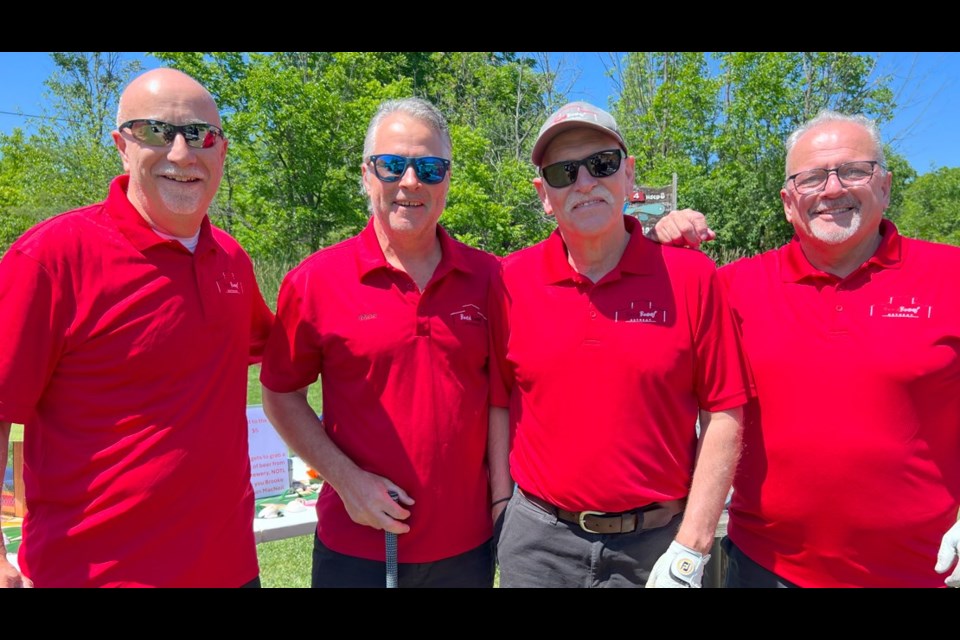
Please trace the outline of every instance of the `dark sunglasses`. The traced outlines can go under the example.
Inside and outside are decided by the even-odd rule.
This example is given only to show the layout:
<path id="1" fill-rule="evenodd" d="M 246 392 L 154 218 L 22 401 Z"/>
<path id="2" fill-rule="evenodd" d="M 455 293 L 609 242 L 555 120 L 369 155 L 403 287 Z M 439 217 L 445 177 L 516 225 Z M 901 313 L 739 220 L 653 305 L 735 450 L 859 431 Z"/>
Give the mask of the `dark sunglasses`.
<path id="1" fill-rule="evenodd" d="M 450 160 L 437 157 L 408 157 L 390 154 L 379 154 L 369 156 L 369 161 L 372 165 L 377 178 L 384 182 L 395 182 L 401 179 L 408 167 L 413 166 L 418 179 L 425 184 L 438 184 L 443 180 L 451 164 Z"/>
<path id="2" fill-rule="evenodd" d="M 622 149 L 613 149 L 598 152 L 580 160 L 568 160 L 555 163 L 542 167 L 540 171 L 541 175 L 552 188 L 564 188 L 576 182 L 580 166 L 584 166 L 592 177 L 601 178 L 612 176 L 618 171 L 621 165 Z"/>
<path id="3" fill-rule="evenodd" d="M 120 125 L 119 129 L 129 129 L 134 138 L 143 143 L 150 146 L 160 147 L 172 145 L 178 133 L 182 135 L 188 146 L 198 149 L 206 149 L 214 146 L 218 139 L 226 139 L 221 128 L 205 123 L 196 123 L 180 125 L 175 125 L 158 120 L 146 119 L 134 119 Z"/>

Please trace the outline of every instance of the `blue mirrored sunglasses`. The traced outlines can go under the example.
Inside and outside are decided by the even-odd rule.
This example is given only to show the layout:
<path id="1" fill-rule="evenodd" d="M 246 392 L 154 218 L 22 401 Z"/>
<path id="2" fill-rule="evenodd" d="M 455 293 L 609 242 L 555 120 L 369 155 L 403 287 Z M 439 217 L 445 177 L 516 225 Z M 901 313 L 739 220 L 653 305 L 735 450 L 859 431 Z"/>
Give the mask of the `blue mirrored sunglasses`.
<path id="1" fill-rule="evenodd" d="M 443 158 L 426 156 L 422 157 L 408 157 L 390 154 L 379 154 L 368 157 L 378 179 L 384 182 L 395 182 L 401 179 L 408 167 L 413 166 L 417 177 L 422 183 L 434 185 L 442 182 L 451 165 L 451 161 Z"/>

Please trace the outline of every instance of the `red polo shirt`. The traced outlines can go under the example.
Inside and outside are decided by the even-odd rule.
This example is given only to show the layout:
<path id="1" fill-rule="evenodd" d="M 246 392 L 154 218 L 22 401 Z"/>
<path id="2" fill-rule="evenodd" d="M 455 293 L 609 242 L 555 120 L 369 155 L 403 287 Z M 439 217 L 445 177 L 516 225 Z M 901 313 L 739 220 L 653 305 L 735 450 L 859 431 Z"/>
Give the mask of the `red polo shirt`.
<path id="1" fill-rule="evenodd" d="M 510 422 L 516 426 L 510 467 L 518 486 L 566 510 L 624 511 L 654 502 L 685 497 L 689 490 L 697 441 L 695 426 L 699 409 L 716 411 L 743 406 L 750 392 L 750 379 L 739 352 L 738 336 L 712 261 L 698 252 L 659 245 L 644 238 L 635 218 L 624 217 L 630 240 L 618 265 L 595 284 L 570 268 L 559 229 L 543 242 L 503 259 L 503 274 L 510 329 L 503 362 L 503 379 L 514 382 Z M 506 396 L 497 392 L 494 403 L 506 407 Z"/>
<path id="2" fill-rule="evenodd" d="M 442 228 L 437 228 L 443 257 L 422 294 L 409 276 L 387 264 L 371 223 L 357 236 L 313 254 L 286 276 L 279 293 L 278 320 L 265 354 L 261 377 L 264 386 L 278 392 L 292 392 L 322 378 L 324 420 L 329 437 L 359 467 L 393 480 L 417 501 L 407 522 L 412 530 L 398 538 L 399 562 L 430 562 L 460 554 L 484 543 L 492 535 L 487 471 L 485 460 L 489 398 L 488 288 L 498 269 L 498 258 L 452 240 Z M 335 490 L 325 484 L 318 502 L 318 536 L 327 547 L 346 555 L 384 561 L 383 531 L 352 522 Z"/>
<path id="3" fill-rule="evenodd" d="M 882 221 L 880 248 L 858 270 L 843 279 L 818 271 L 806 260 L 797 238 L 781 248 L 726 266 L 720 271 L 742 330 L 744 347 L 755 376 L 758 398 L 747 406 L 744 450 L 737 474 L 728 530 L 732 541 L 751 559 L 783 578 L 805 587 L 943 587 L 943 577 L 933 571 L 941 536 L 956 522 L 960 499 L 960 291 L 955 279 L 960 270 L 960 248 L 903 238 L 890 221 Z"/>
<path id="4" fill-rule="evenodd" d="M 165 587 L 238 586 L 256 577 L 259 572 L 252 529 L 253 495 L 250 483 L 245 410 L 248 365 L 262 350 L 272 317 L 259 292 L 250 260 L 235 241 L 204 218 L 195 254 L 153 232 L 126 198 L 127 175 L 114 179 L 105 202 L 56 216 L 32 228 L 8 250 L 0 265 L 0 420 L 24 423 L 26 515 L 19 559 L 22 571 L 39 586 L 161 586 Z"/>

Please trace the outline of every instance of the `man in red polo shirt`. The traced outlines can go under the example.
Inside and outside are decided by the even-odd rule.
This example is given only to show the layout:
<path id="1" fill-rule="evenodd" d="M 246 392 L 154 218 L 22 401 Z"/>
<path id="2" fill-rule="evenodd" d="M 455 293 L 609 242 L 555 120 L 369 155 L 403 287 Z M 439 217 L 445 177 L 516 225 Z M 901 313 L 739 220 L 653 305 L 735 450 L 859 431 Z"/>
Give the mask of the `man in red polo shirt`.
<path id="1" fill-rule="evenodd" d="M 634 183 L 634 160 L 610 114 L 585 102 L 570 103 L 553 113 L 541 129 L 532 154 L 540 175 L 533 181 L 547 214 L 557 217 L 558 229 L 545 241 L 503 259 L 503 292 L 506 322 L 493 324 L 510 330 L 496 337 L 505 387 L 494 386 L 494 405 L 509 408 L 509 425 L 515 430 L 509 465 L 519 489 L 508 505 L 498 547 L 501 587 L 599 587 L 599 586 L 699 587 L 740 450 L 741 409 L 751 392 L 751 382 L 739 352 L 739 339 L 713 265 L 704 255 L 657 245 L 644 237 L 636 220 L 621 214 Z M 507 420 L 505 409 L 493 409 L 491 429 L 502 430 Z"/>
<path id="2" fill-rule="evenodd" d="M 744 453 L 735 479 L 725 548 L 729 555 L 727 587 L 935 587 L 945 583 L 960 587 L 960 568 L 955 567 L 960 541 L 960 463 L 960 290 L 953 275 L 960 272 L 960 248 L 902 237 L 883 213 L 889 203 L 891 183 L 876 125 L 864 117 L 825 112 L 799 128 L 787 139 L 786 180 L 780 194 L 795 236 L 786 246 L 724 266 L 720 272 L 743 335 L 744 348 L 756 379 L 758 396 L 747 405 Z M 664 242 L 697 244 L 714 236 L 698 213 L 675 213 L 658 223 L 657 232 Z"/>
<path id="3" fill-rule="evenodd" d="M 266 414 L 293 449 L 326 479 L 317 505 L 318 523 L 311 580 L 314 587 L 385 587 L 384 531 L 398 534 L 399 587 L 489 587 L 493 585 L 492 520 L 505 506 L 490 501 L 511 495 L 512 486 L 506 466 L 506 438 L 494 443 L 500 465 L 487 465 L 489 383 L 488 290 L 498 268 L 497 258 L 453 240 L 438 223 L 450 184 L 451 142 L 446 120 L 431 104 L 418 98 L 385 102 L 373 117 L 366 136 L 361 169 L 372 217 L 361 234 L 311 255 L 284 278 L 279 295 L 277 321 L 266 350 L 261 376 Z M 306 401 L 305 388 L 320 377 L 324 402 L 322 423 Z M 399 504 L 390 499 L 390 490 L 399 495 Z"/>
<path id="4" fill-rule="evenodd" d="M 214 98 L 192 78 L 174 69 L 155 69 L 135 78 L 121 96 L 114 139 L 126 172 L 111 183 L 106 201 L 60 215 L 34 226 L 10 247 L 0 263 L 0 398 L 0 473 L 6 463 L 10 422 L 24 423 L 26 514 L 16 570 L 0 552 L 0 586 L 75 587 L 116 586 L 193 587 L 259 586 L 245 412 L 248 365 L 260 357 L 273 318 L 259 291 L 249 257 L 228 234 L 211 226 L 206 213 L 220 183 L 227 146 Z"/>

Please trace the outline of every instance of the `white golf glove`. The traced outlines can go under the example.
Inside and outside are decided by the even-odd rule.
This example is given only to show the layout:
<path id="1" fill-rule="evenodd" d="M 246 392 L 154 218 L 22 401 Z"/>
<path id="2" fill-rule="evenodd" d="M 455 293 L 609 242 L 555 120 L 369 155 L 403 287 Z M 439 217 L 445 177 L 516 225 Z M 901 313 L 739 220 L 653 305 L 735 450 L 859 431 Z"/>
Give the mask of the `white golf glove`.
<path id="1" fill-rule="evenodd" d="M 936 572 L 941 574 L 946 573 L 960 556 L 960 520 L 945 533 L 942 539 L 937 558 L 937 563 L 935 567 Z M 960 563 L 958 563 L 951 574 L 945 578 L 945 584 L 949 587 L 960 587 Z"/>
<path id="2" fill-rule="evenodd" d="M 699 553 L 677 542 L 673 541 L 666 552 L 656 561 L 645 588 L 700 588 L 704 569 L 711 556 Z"/>

